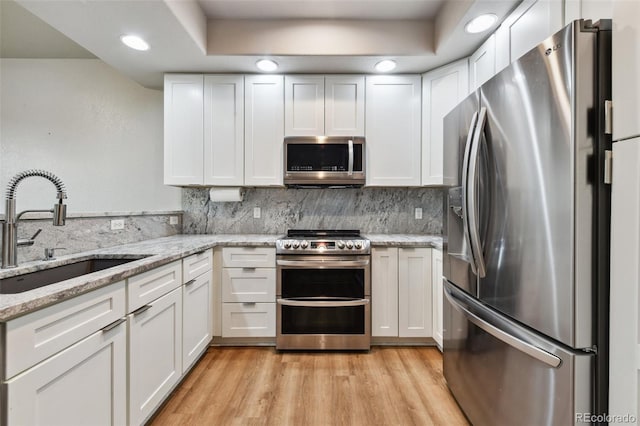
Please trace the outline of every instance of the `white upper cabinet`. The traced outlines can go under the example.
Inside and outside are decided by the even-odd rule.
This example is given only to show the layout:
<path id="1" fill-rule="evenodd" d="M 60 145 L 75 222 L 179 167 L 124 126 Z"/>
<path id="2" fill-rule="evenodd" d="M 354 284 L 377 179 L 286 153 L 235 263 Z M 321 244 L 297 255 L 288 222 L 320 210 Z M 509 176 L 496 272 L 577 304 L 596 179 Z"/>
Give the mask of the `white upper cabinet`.
<path id="1" fill-rule="evenodd" d="M 330 136 L 365 136 L 365 76 L 333 75 L 325 77 L 325 135 Z"/>
<path id="2" fill-rule="evenodd" d="M 325 125 L 325 87 L 324 76 L 285 76 L 285 136 L 313 136 L 324 135 Z"/>
<path id="3" fill-rule="evenodd" d="M 475 53 L 469 58 L 469 69 L 470 91 L 475 90 L 492 77 L 496 72 L 496 52 L 495 35 L 491 35 Z"/>
<path id="4" fill-rule="evenodd" d="M 341 75 L 321 76 L 295 76 L 285 76 L 285 136 L 364 136 L 364 91 L 364 76 Z"/>
<path id="5" fill-rule="evenodd" d="M 164 183 L 170 185 L 184 185 L 238 186 L 243 184 L 244 93 L 243 76 L 231 75 L 207 75 L 167 74 L 165 78 L 164 93 L 164 124 L 165 130 L 164 153 Z"/>
<path id="6" fill-rule="evenodd" d="M 368 186 L 420 186 L 421 180 L 421 75 L 399 75 L 397 76 L 366 76 L 366 177 Z"/>
<path id="7" fill-rule="evenodd" d="M 640 1 L 613 0 L 612 68 L 613 126 L 613 139 L 617 140 L 636 136 L 640 136 L 640 83 L 639 79 L 640 73 Z"/>
<path id="8" fill-rule="evenodd" d="M 245 176 L 244 183 L 248 186 L 283 186 L 283 164 L 284 114 L 284 77 L 277 75 L 254 75 L 245 77 Z"/>
<path id="9" fill-rule="evenodd" d="M 244 184 L 244 151 L 243 147 L 244 137 L 244 78 L 240 75 L 205 75 L 204 80 L 204 173 L 203 184 L 221 186 L 239 186 Z"/>
<path id="10" fill-rule="evenodd" d="M 468 93 L 468 61 L 465 59 L 437 69 L 423 75 L 422 82 L 422 100 L 423 104 L 422 113 L 422 185 L 443 185 L 443 119 Z"/>
<path id="11" fill-rule="evenodd" d="M 563 27 L 563 15 L 564 1 L 532 0 L 524 0 L 503 22 L 496 32 L 496 71 L 499 71 L 517 59 Z"/>
<path id="12" fill-rule="evenodd" d="M 203 75 L 167 74 L 164 79 L 164 183 L 168 185 L 187 185 L 202 184 L 203 176 L 203 130 L 204 80 Z"/>

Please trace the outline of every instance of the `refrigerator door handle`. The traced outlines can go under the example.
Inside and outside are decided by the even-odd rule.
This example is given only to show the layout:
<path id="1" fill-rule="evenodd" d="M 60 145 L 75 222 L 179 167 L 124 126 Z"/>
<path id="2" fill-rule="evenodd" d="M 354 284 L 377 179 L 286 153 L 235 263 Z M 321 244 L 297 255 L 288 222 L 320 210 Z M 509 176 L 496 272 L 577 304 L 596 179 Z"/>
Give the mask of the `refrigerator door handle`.
<path id="1" fill-rule="evenodd" d="M 510 346 L 546 364 L 551 367 L 555 368 L 559 367 L 562 362 L 560 358 L 546 351 L 513 336 L 486 321 L 470 311 L 463 305 L 464 301 L 459 300 L 451 291 L 450 289 L 445 286 L 444 293 L 447 299 L 451 304 L 465 315 L 467 319 L 486 332 Z"/>
<path id="2" fill-rule="evenodd" d="M 467 189 L 465 193 L 468 215 L 468 229 L 472 253 L 476 263 L 477 275 L 481 278 L 486 277 L 486 268 L 481 245 L 478 229 L 476 189 L 478 174 L 478 158 L 486 121 L 486 108 L 482 107 L 479 114 L 469 157 L 467 180 L 465 183 Z"/>
<path id="3" fill-rule="evenodd" d="M 465 247 L 469 247 L 471 260 L 470 265 L 474 275 L 478 274 L 475 258 L 475 254 L 472 249 L 469 231 L 468 215 L 469 211 L 467 201 L 468 174 L 469 170 L 469 159 L 478 116 L 477 110 L 472 117 L 468 132 L 463 159 L 462 178 L 463 185 L 462 206 L 463 232 Z"/>

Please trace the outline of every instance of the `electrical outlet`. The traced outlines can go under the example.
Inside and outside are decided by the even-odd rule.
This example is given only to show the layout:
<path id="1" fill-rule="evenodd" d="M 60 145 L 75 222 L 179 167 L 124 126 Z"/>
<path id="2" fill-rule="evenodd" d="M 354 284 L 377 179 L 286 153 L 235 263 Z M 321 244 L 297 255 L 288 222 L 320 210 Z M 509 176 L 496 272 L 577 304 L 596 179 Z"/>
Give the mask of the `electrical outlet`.
<path id="1" fill-rule="evenodd" d="M 116 220 L 111 220 L 111 230 L 120 230 L 124 229 L 125 225 L 125 223 L 124 219 L 114 219 Z"/>
<path id="2" fill-rule="evenodd" d="M 261 208 L 259 207 L 254 207 L 253 212 L 253 218 L 258 219 L 261 217 Z"/>
<path id="3" fill-rule="evenodd" d="M 423 218 L 423 213 L 422 208 L 415 208 L 415 219 L 420 220 Z"/>
<path id="4" fill-rule="evenodd" d="M 178 216 L 170 216 L 169 219 L 169 224 L 172 225 L 178 225 L 179 221 Z"/>

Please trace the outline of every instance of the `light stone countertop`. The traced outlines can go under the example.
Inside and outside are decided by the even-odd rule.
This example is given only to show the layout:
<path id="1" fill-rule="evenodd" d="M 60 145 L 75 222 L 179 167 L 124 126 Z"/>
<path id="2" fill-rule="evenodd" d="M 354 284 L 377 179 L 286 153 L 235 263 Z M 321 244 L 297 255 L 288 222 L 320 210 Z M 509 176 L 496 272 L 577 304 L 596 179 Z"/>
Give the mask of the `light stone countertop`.
<path id="1" fill-rule="evenodd" d="M 221 235 L 177 235 L 57 257 L 55 260 L 28 262 L 11 269 L 0 269 L 0 279 L 11 277 L 93 258 L 130 258 L 137 259 L 128 263 L 17 294 L 0 294 L 0 322 L 4 322 L 16 317 L 29 313 L 64 300 L 113 283 L 215 246 L 261 246 L 272 247 L 281 235 L 248 234 L 225 234 Z M 364 236 L 371 240 L 372 246 L 414 246 L 442 248 L 442 236 L 394 234 L 372 234 Z"/>

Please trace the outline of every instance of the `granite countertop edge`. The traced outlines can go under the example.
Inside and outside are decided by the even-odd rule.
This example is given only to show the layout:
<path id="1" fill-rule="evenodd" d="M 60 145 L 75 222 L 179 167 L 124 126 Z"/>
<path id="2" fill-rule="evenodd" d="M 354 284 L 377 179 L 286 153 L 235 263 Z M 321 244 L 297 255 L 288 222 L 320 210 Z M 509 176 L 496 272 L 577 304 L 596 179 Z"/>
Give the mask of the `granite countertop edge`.
<path id="1" fill-rule="evenodd" d="M 25 263 L 16 268 L 8 269 L 0 269 L 0 279 L 28 273 L 98 257 L 103 258 L 125 257 L 135 259 L 128 263 L 17 294 L 0 294 L 0 322 L 4 322 L 116 282 L 216 246 L 257 246 L 272 247 L 281 235 L 259 234 L 225 234 L 223 235 L 179 235 L 160 238 L 62 256 L 50 261 L 35 261 Z M 432 247 L 438 249 L 442 249 L 442 236 L 399 234 L 368 234 L 364 236 L 371 240 L 372 246 Z"/>

